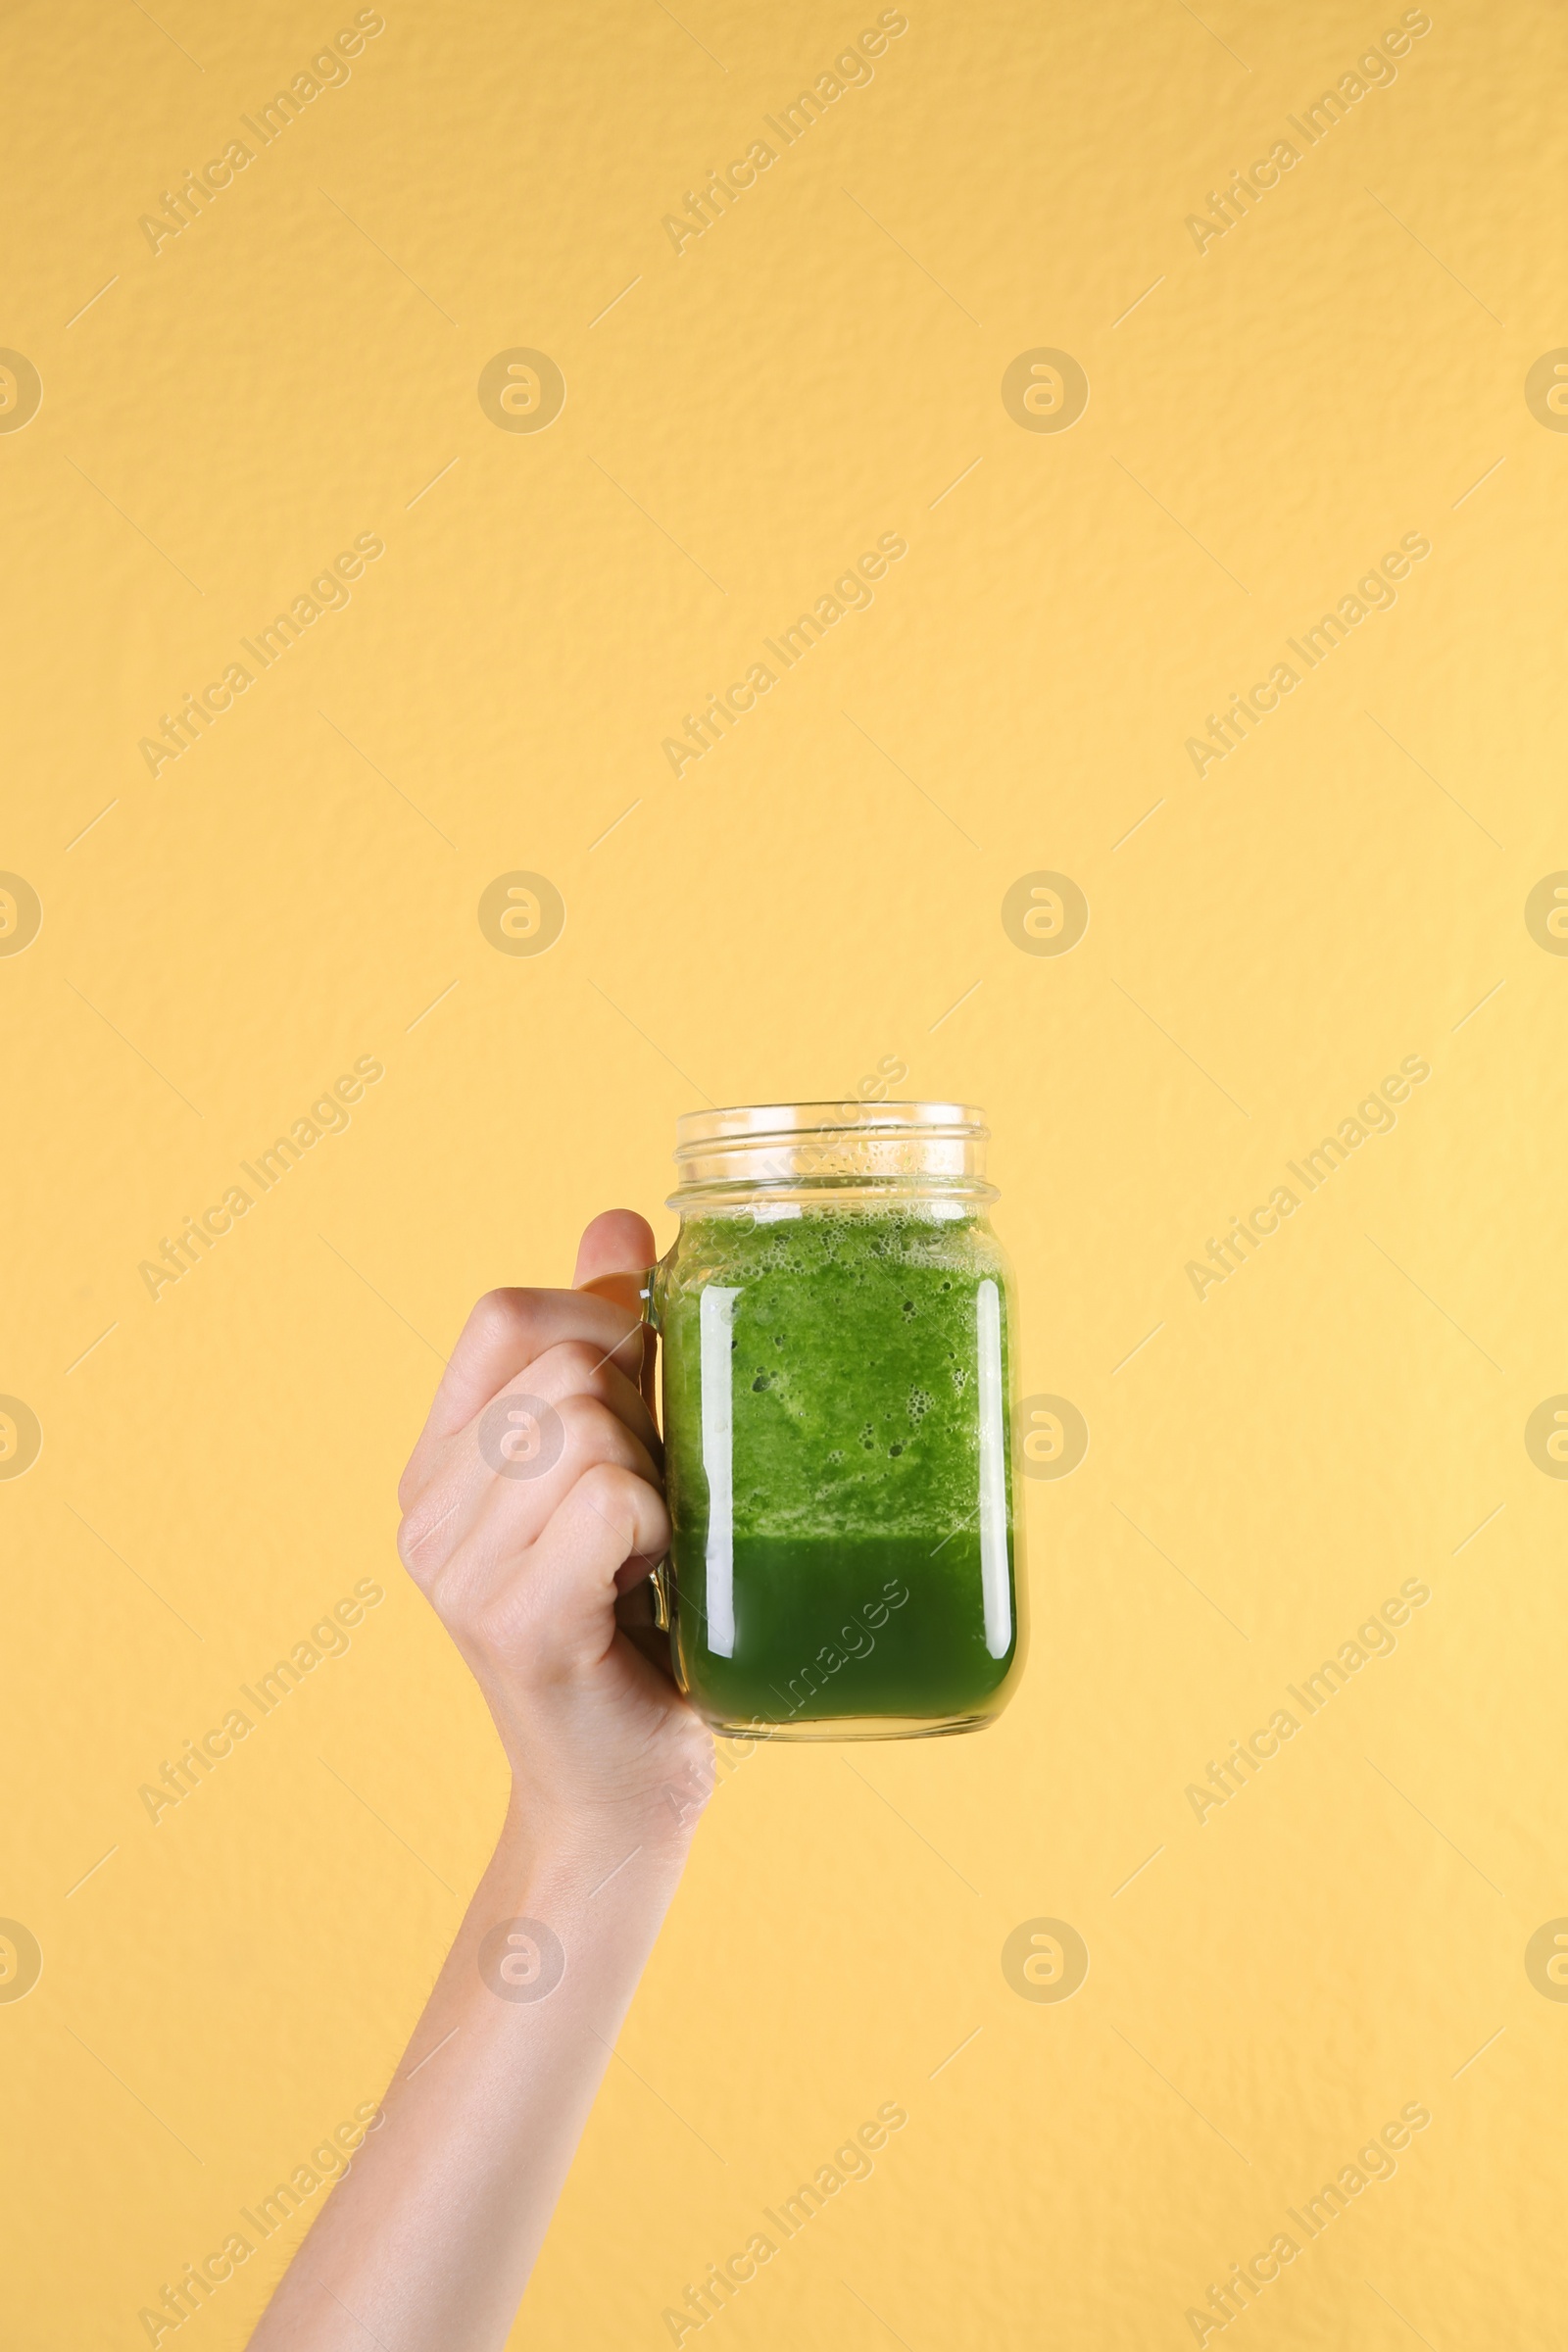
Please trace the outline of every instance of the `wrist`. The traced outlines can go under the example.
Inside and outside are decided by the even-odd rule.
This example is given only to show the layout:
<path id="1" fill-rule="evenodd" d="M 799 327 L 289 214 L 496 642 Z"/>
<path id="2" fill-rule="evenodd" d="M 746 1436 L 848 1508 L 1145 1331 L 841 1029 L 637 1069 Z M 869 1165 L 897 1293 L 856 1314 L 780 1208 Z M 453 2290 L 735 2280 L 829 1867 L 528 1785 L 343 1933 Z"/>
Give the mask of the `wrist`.
<path id="1" fill-rule="evenodd" d="M 570 1904 L 597 1902 L 610 1887 L 641 1888 L 663 1908 L 683 1870 L 708 1792 L 675 1788 L 654 1790 L 628 1803 L 542 1791 L 523 1774 L 514 1776 L 507 1809 L 487 1878 L 522 1889 L 546 1886 Z"/>
<path id="2" fill-rule="evenodd" d="M 712 1741 L 704 1734 L 701 1740 L 630 1759 L 615 1755 L 586 1761 L 581 1754 L 564 1768 L 556 1752 L 541 1754 L 533 1743 L 511 1748 L 512 1784 L 501 1840 L 514 1855 L 549 1854 L 608 1870 L 634 1849 L 670 1858 L 679 1869 L 715 1783 Z"/>
<path id="3" fill-rule="evenodd" d="M 673 1815 L 642 1823 L 622 1811 L 540 1805 L 525 1787 L 515 1788 L 494 1853 L 476 1889 L 447 1965 L 451 1992 L 481 2032 L 480 2042 L 521 2050 L 534 2033 L 570 2015 L 611 2045 L 679 1882 L 690 1845 L 690 1826 L 672 1833 Z"/>

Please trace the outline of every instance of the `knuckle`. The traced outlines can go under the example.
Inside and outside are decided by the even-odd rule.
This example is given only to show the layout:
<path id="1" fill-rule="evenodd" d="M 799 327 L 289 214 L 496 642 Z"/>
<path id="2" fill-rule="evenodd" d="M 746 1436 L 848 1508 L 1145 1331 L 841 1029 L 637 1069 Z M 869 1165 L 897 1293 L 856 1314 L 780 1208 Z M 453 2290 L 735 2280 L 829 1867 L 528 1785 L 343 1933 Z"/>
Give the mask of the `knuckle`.
<path id="1" fill-rule="evenodd" d="M 483 1346 L 491 1346 L 507 1342 L 526 1326 L 530 1313 L 532 1293 L 514 1288 L 497 1288 L 483 1295 L 471 1311 L 465 1334 Z"/>
<path id="2" fill-rule="evenodd" d="M 640 1490 L 646 1494 L 645 1483 L 629 1468 L 617 1462 L 602 1459 L 589 1463 L 577 1482 L 577 1492 L 590 1507 L 616 1524 L 626 1518 L 634 1527 Z"/>
<path id="3" fill-rule="evenodd" d="M 627 1461 L 631 1447 L 630 1434 L 618 1416 L 599 1397 L 579 1391 L 563 1398 L 557 1407 L 569 1445 L 578 1455 L 587 1454 L 608 1468 Z"/>
<path id="4" fill-rule="evenodd" d="M 608 1385 L 603 1351 L 580 1340 L 562 1340 L 545 1348 L 530 1367 L 530 1375 L 549 1387 L 560 1398 L 577 1394 L 602 1395 Z"/>
<path id="5" fill-rule="evenodd" d="M 494 1658 L 509 1658 L 516 1650 L 519 1635 L 526 1629 L 526 1603 L 517 1592 L 511 1590 L 489 1596 L 472 1609 L 464 1630 L 468 1642 L 482 1654 Z"/>
<path id="6" fill-rule="evenodd" d="M 572 1491 L 601 1521 L 613 1528 L 626 1546 L 626 1555 L 654 1560 L 667 1547 L 670 1532 L 666 1509 L 660 1492 L 638 1468 L 621 1461 L 601 1458 L 583 1470 Z"/>
<path id="7" fill-rule="evenodd" d="M 458 1507 L 455 1502 L 442 1507 L 440 1498 L 424 1497 L 404 1511 L 397 1537 L 397 1549 L 403 1564 L 416 1577 L 428 1574 L 439 1565 L 444 1552 L 431 1550 L 435 1539 L 453 1517 Z"/>
<path id="8" fill-rule="evenodd" d="M 419 1579 L 424 1594 L 439 1620 L 465 1654 L 484 1649 L 490 1638 L 488 1630 L 490 1611 L 500 1609 L 511 1595 L 515 1579 L 504 1574 L 498 1577 L 494 1563 L 467 1542 L 461 1542 L 435 1561 Z"/>

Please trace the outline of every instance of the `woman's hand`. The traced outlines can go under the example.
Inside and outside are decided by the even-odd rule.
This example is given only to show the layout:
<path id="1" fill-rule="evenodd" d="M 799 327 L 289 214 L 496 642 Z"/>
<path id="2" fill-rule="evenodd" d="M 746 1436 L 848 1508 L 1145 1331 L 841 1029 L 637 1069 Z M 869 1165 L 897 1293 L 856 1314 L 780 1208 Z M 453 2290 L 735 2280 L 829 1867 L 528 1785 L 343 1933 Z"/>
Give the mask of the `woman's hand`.
<path id="1" fill-rule="evenodd" d="M 283 2278 L 253 2339 L 253 2352 L 359 2352 L 368 2343 L 454 2352 L 501 2352 L 615 2037 L 669 1901 L 712 1777 L 711 1739 L 670 1680 L 666 1643 L 654 1625 L 647 1580 L 669 1541 L 637 1289 L 655 1248 L 646 1220 L 624 1211 L 599 1216 L 583 1235 L 573 1291 L 499 1290 L 476 1306 L 459 1342 L 402 1483 L 401 1556 L 459 1645 L 486 1695 L 514 1773 L 508 1820 L 376 2121 Z"/>
<path id="2" fill-rule="evenodd" d="M 514 1774 L 514 1807 L 539 1830 L 634 1830 L 640 1841 L 689 1837 L 712 1782 L 711 1740 L 670 1679 L 667 1639 L 655 1626 L 650 1576 L 669 1543 L 659 1434 L 650 1410 L 653 1334 L 641 1325 L 638 1286 L 655 1253 L 648 1222 L 629 1211 L 606 1211 L 586 1228 L 571 1290 L 495 1290 L 475 1306 L 456 1348 L 399 1489 L 401 1557 L 458 1644 L 488 1701 Z"/>

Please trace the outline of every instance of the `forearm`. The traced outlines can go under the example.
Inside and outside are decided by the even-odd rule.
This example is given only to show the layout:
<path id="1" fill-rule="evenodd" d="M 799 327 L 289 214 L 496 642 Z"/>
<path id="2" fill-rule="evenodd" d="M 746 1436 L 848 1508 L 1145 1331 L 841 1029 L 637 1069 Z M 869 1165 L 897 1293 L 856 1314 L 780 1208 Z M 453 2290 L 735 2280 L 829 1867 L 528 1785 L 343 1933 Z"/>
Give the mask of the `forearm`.
<path id="1" fill-rule="evenodd" d="M 372 2337 L 394 2352 L 494 2352 L 506 2339 L 633 1991 L 680 1874 L 684 1846 L 666 1819 L 641 1839 L 615 1816 L 529 1825 L 514 1808 L 383 2103 L 385 2119 L 367 2139 L 307 2238 L 252 2340 L 251 2352 L 360 2352 Z M 547 1935 L 519 1928 L 509 1945 L 504 1923 L 531 1921 Z"/>
<path id="2" fill-rule="evenodd" d="M 573 1292 L 497 1291 L 478 1303 L 460 1338 L 400 1488 L 399 1554 L 458 1643 L 483 1690 L 515 1779 L 505 1831 L 384 2100 L 383 2116 L 329 2197 L 251 2340 L 257 2352 L 501 2352 L 633 1992 L 672 1894 L 713 1773 L 710 1736 L 678 1692 L 647 1594 L 647 1575 L 671 1543 L 659 1467 L 660 1439 L 639 1380 L 647 1375 L 640 1297 L 655 1241 L 643 1218 L 610 1211 L 586 1230 Z"/>

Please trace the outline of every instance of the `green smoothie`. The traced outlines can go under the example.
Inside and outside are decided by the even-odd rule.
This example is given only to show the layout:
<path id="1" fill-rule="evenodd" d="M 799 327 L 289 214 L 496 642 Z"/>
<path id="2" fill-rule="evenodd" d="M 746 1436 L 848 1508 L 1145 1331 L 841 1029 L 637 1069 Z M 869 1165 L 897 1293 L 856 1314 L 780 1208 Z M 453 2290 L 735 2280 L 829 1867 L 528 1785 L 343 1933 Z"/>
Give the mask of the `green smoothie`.
<path id="1" fill-rule="evenodd" d="M 1007 1438 L 1008 1351 L 1006 1263 L 982 1219 L 899 1206 L 690 1215 L 655 1288 L 663 1344 L 664 1429 L 675 1589 L 675 1649 L 679 1679 L 708 1720 L 727 1729 L 780 1727 L 806 1738 L 971 1729 L 999 1710 L 1020 1648 Z"/>

